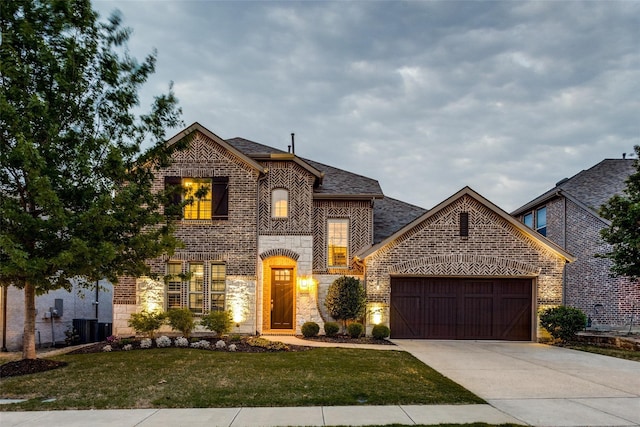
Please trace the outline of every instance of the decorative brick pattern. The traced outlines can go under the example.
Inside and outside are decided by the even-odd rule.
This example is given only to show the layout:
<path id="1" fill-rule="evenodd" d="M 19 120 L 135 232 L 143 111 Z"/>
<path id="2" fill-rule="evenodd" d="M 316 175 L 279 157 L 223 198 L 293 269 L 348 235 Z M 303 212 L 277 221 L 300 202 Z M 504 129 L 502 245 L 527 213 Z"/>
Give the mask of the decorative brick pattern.
<path id="1" fill-rule="evenodd" d="M 293 162 L 268 162 L 264 165 L 269 169 L 269 173 L 260 183 L 260 201 L 259 206 L 260 218 L 259 229 L 261 235 L 281 235 L 310 234 L 312 229 L 312 195 L 314 176 Z M 273 190 L 279 188 L 289 190 L 289 214 L 287 218 L 272 218 L 271 207 L 271 194 Z"/>
<path id="2" fill-rule="evenodd" d="M 313 205 L 313 215 L 314 225 L 313 229 L 314 243 L 314 259 L 313 269 L 316 274 L 328 273 L 347 274 L 353 273 L 348 269 L 332 269 L 330 272 L 327 268 L 327 218 L 349 218 L 349 252 L 346 259 L 351 259 L 356 252 L 371 246 L 373 239 L 373 209 L 370 201 L 336 201 L 314 200 Z"/>
<path id="3" fill-rule="evenodd" d="M 444 276 L 536 277 L 536 294 L 538 304 L 550 303 L 559 304 L 562 300 L 562 279 L 564 260 L 539 243 L 531 239 L 497 214 L 469 196 L 465 195 L 365 259 L 367 267 L 366 272 L 367 294 L 370 303 L 377 303 L 386 308 L 390 302 L 390 274 L 406 274 Z M 459 237 L 459 212 L 469 212 L 469 237 Z"/>
<path id="4" fill-rule="evenodd" d="M 270 257 L 277 256 L 282 256 L 290 258 L 297 261 L 300 255 L 292 250 L 284 248 L 278 248 L 274 249 L 266 250 L 259 255 L 262 260 L 264 260 Z"/>

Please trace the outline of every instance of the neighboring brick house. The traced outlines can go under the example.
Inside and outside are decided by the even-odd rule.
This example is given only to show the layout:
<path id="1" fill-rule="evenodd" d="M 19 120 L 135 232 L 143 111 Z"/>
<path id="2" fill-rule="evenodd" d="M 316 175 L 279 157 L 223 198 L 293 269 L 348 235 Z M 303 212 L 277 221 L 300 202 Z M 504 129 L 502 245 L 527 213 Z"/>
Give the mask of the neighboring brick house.
<path id="1" fill-rule="evenodd" d="M 230 310 L 234 319 L 233 333 L 297 334 L 305 320 L 322 323 L 330 319 L 323 305 L 329 284 L 344 274 L 363 279 L 369 302 L 365 320 L 369 329 L 373 323 L 392 324 L 408 312 L 392 309 L 395 303 L 403 304 L 403 295 L 395 296 L 394 289 L 422 288 L 423 282 L 408 285 L 400 280 L 410 275 L 418 279 L 441 278 L 454 293 L 471 285 L 473 292 L 462 292 L 458 301 L 447 300 L 440 310 L 442 314 L 453 309 L 459 317 L 471 312 L 479 326 L 452 338 L 466 337 L 529 340 L 536 339 L 536 311 L 541 305 L 561 303 L 563 265 L 571 256 L 467 188 L 430 211 L 384 196 L 377 181 L 241 138 L 223 140 L 196 122 L 166 143 L 171 145 L 189 133 L 192 137 L 188 148 L 175 154 L 171 166 L 156 172 L 155 189 L 180 188 L 184 196 L 208 194 L 176 213 L 176 235 L 185 243 L 173 256 L 149 260 L 154 275 L 165 279 L 123 278 L 114 290 L 114 332 L 120 336 L 134 333 L 126 323 L 132 313 L 146 309 L 186 307 L 199 314 L 215 310 Z M 429 310 L 447 294 L 425 299 L 418 310 Z M 466 236 L 458 236 L 463 215 Z M 391 336 L 406 336 L 400 326 Z M 175 214 L 170 203 L 164 213 Z M 430 337 L 424 327 L 418 336 Z M 510 333 L 515 323 L 519 333 Z M 497 327 L 501 333 L 486 332 Z"/>
<path id="2" fill-rule="evenodd" d="M 607 252 L 611 248 L 600 238 L 600 231 L 611 223 L 598 215 L 599 208 L 615 194 L 621 194 L 626 185 L 625 181 L 635 170 L 631 159 L 606 159 L 589 169 L 582 171 L 570 178 L 559 181 L 555 187 L 517 209 L 511 214 L 521 221 L 556 243 L 577 258 L 575 262 L 566 266 L 563 303 L 583 310 L 590 318 L 592 327 L 606 329 L 629 325 L 632 316 L 640 314 L 640 284 L 624 278 L 613 278 L 610 272 L 611 260 L 595 256 Z"/>

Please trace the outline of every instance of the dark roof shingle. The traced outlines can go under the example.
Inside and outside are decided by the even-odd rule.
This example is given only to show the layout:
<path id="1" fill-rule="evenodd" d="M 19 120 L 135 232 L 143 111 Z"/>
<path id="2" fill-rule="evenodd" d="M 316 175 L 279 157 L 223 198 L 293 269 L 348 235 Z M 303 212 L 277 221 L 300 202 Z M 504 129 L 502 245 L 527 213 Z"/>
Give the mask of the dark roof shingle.
<path id="1" fill-rule="evenodd" d="M 400 229 L 425 213 L 428 210 L 393 198 L 385 197 L 386 198 L 374 201 L 374 238 L 373 243 L 376 244 L 387 238 Z"/>

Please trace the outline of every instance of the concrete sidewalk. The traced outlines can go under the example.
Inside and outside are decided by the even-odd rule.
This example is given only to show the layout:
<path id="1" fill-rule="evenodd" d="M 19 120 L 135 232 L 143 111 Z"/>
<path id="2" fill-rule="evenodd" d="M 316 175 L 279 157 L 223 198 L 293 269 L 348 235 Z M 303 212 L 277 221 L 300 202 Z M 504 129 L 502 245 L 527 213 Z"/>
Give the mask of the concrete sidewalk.
<path id="1" fill-rule="evenodd" d="M 0 412 L 0 426 L 5 427 L 88 427 L 116 426 L 121 427 L 167 427 L 171 426 L 208 427 L 212 426 L 241 427 L 287 426 L 374 425 L 399 424 L 403 425 L 483 422 L 491 424 L 518 423 L 515 419 L 488 405 L 426 405 L 422 406 L 370 406 L 259 408 L 215 408 L 110 410 L 14 412 Z"/>

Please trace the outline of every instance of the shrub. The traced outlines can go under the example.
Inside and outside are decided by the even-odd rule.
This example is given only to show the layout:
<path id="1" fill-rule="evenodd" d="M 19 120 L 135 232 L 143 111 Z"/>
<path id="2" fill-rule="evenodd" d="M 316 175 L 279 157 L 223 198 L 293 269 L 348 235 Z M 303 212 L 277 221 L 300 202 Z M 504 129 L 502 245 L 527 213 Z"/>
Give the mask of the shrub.
<path id="1" fill-rule="evenodd" d="M 123 346 L 123 350 L 125 351 L 129 351 L 133 349 L 133 346 L 131 344 L 127 344 Z"/>
<path id="2" fill-rule="evenodd" d="M 553 338 L 558 339 L 564 342 L 569 341 L 575 337 L 576 333 L 585 327 L 587 319 L 584 313 L 580 310 L 576 308 L 565 306 L 559 306 L 544 310 L 540 315 L 540 325 L 549 332 Z"/>
<path id="3" fill-rule="evenodd" d="M 143 311 L 139 313 L 133 313 L 128 321 L 128 325 L 134 329 L 138 333 L 146 336 L 150 338 L 154 337 L 156 331 L 161 327 L 165 320 L 165 313 L 159 312 L 149 312 Z"/>
<path id="4" fill-rule="evenodd" d="M 335 322 L 327 322 L 324 324 L 324 328 L 325 334 L 329 337 L 335 337 L 338 333 L 340 329 L 340 326 Z"/>
<path id="5" fill-rule="evenodd" d="M 233 342 L 240 342 L 241 340 L 241 336 L 238 334 L 234 334 L 230 336 L 230 341 Z"/>
<path id="6" fill-rule="evenodd" d="M 175 339 L 175 346 L 178 347 L 187 347 L 189 346 L 189 342 L 187 338 L 183 337 L 179 337 Z"/>
<path id="7" fill-rule="evenodd" d="M 229 332 L 233 324 L 231 312 L 227 311 L 212 311 L 203 317 L 201 321 L 201 325 L 207 329 L 215 332 L 219 336 L 223 335 Z"/>
<path id="8" fill-rule="evenodd" d="M 170 309 L 167 313 L 168 323 L 172 329 L 182 332 L 185 337 L 189 338 L 192 331 L 195 327 L 195 322 L 192 311 L 187 308 L 181 308 L 177 309 L 173 308 L 175 309 Z"/>
<path id="9" fill-rule="evenodd" d="M 190 347 L 193 348 L 209 349 L 210 347 L 210 342 L 207 340 L 202 340 L 195 342 L 191 343 Z"/>
<path id="10" fill-rule="evenodd" d="M 301 326 L 301 331 L 304 337 L 315 337 L 318 335 L 320 328 L 318 324 L 314 322 L 306 322 Z"/>
<path id="11" fill-rule="evenodd" d="M 110 345 L 105 345 L 102 349 L 103 352 L 111 352 L 112 350 L 112 346 Z"/>
<path id="12" fill-rule="evenodd" d="M 343 276 L 334 281 L 329 287 L 325 301 L 325 305 L 332 317 L 343 322 L 343 328 L 348 320 L 354 320 L 360 318 L 364 315 L 366 307 L 366 292 L 359 279 L 351 277 Z"/>
<path id="13" fill-rule="evenodd" d="M 221 340 L 219 340 L 215 343 L 215 347 L 218 349 L 222 349 L 226 348 L 226 344 L 225 341 Z"/>
<path id="14" fill-rule="evenodd" d="M 285 344 L 281 342 L 277 341 L 272 341 L 259 337 L 252 337 L 247 340 L 247 344 L 251 346 L 256 347 L 265 348 L 272 351 L 288 351 L 289 347 Z"/>
<path id="15" fill-rule="evenodd" d="M 372 329 L 372 336 L 373 338 L 381 340 L 386 338 L 390 336 L 390 328 L 385 325 L 375 325 Z"/>
<path id="16" fill-rule="evenodd" d="M 236 344 L 230 344 L 228 348 L 228 349 L 230 352 L 234 352 L 238 349 L 237 348 Z"/>
<path id="17" fill-rule="evenodd" d="M 140 343 L 140 347 L 143 349 L 147 349 L 152 347 L 152 340 L 148 338 L 143 338 Z"/>
<path id="18" fill-rule="evenodd" d="M 156 346 L 159 348 L 170 347 L 172 342 L 170 338 L 166 336 L 162 336 L 156 339 Z"/>
<path id="19" fill-rule="evenodd" d="M 364 328 L 362 324 L 360 323 L 355 322 L 348 325 L 347 330 L 348 333 L 351 338 L 358 338 L 363 334 Z"/>

